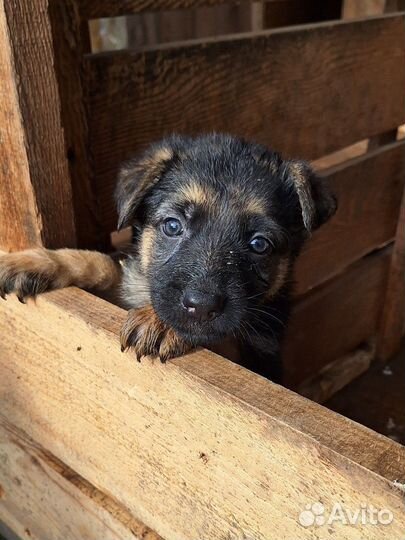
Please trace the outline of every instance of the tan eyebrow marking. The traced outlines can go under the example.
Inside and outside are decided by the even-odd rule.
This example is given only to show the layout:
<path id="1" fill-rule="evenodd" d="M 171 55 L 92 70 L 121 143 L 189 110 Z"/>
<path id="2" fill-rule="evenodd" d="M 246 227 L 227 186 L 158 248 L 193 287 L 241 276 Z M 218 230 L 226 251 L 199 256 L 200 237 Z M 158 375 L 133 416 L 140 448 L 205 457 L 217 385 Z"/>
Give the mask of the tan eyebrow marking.
<path id="1" fill-rule="evenodd" d="M 201 185 L 194 182 L 181 187 L 180 191 L 181 195 L 187 202 L 192 203 L 198 205 L 212 205 L 216 197 L 216 193 L 210 188 L 201 186 Z"/>
<path id="2" fill-rule="evenodd" d="M 265 215 L 266 211 L 264 201 L 258 198 L 255 197 L 247 200 L 246 203 L 244 210 L 249 213 L 256 214 Z"/>

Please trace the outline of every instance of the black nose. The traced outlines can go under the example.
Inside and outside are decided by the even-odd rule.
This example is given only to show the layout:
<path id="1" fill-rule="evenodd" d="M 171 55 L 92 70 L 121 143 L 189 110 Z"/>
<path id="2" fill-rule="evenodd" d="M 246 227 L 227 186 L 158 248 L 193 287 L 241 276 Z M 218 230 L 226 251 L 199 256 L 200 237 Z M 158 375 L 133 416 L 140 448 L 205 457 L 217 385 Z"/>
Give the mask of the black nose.
<path id="1" fill-rule="evenodd" d="M 209 293 L 196 290 L 187 290 L 184 295 L 182 303 L 189 317 L 201 321 L 209 321 L 214 319 L 222 313 L 224 306 L 224 297 L 220 294 Z"/>

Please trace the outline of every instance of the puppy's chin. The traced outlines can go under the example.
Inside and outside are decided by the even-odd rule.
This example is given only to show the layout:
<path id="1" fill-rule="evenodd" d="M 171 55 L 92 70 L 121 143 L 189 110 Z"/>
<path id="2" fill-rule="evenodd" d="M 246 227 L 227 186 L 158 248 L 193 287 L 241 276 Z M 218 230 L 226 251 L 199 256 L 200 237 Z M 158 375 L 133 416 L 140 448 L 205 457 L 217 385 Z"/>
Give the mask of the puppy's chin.
<path id="1" fill-rule="evenodd" d="M 202 347 L 206 348 L 220 342 L 233 333 L 221 327 L 219 328 L 214 325 L 207 325 L 203 323 L 194 323 L 191 325 L 185 325 L 171 324 L 172 328 L 187 342 L 192 344 L 194 346 Z"/>

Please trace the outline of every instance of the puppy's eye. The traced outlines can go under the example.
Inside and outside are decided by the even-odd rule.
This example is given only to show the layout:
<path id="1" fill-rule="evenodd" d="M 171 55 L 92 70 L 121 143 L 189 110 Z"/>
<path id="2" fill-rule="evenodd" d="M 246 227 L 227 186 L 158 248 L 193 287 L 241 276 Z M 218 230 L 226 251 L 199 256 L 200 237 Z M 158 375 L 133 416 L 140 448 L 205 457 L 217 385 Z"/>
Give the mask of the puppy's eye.
<path id="1" fill-rule="evenodd" d="M 162 229 L 165 234 L 170 237 L 180 236 L 183 232 L 183 228 L 181 223 L 178 219 L 174 218 L 169 218 L 165 220 L 163 224 Z"/>
<path id="2" fill-rule="evenodd" d="M 263 254 L 271 249 L 271 245 L 269 241 L 265 238 L 260 236 L 257 236 L 252 239 L 249 244 L 249 248 L 255 253 L 259 254 Z"/>

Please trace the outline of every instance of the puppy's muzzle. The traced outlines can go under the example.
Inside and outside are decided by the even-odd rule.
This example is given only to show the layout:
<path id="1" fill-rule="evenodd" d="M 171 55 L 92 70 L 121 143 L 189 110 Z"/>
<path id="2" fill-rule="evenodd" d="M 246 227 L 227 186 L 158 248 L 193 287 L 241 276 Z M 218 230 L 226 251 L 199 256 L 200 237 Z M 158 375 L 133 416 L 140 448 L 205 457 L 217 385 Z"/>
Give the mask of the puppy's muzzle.
<path id="1" fill-rule="evenodd" d="M 193 289 L 189 289 L 185 291 L 182 301 L 182 305 L 188 318 L 201 322 L 205 322 L 213 320 L 224 312 L 225 298 L 221 293 L 209 293 Z"/>

